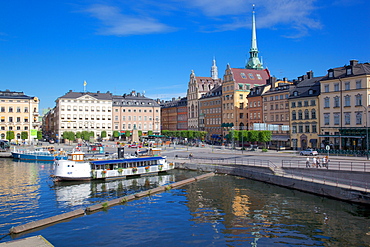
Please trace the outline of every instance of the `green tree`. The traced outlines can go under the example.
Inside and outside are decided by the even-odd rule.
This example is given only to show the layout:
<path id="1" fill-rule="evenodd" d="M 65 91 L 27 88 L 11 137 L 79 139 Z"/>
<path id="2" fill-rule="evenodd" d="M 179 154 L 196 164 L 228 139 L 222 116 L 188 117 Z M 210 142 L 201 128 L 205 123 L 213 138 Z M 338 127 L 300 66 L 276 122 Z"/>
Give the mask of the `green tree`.
<path id="1" fill-rule="evenodd" d="M 265 143 L 265 147 L 266 149 L 267 142 L 271 141 L 272 134 L 271 131 L 270 131 L 264 130 L 266 131 L 259 131 L 258 141 L 261 142 Z"/>
<path id="2" fill-rule="evenodd" d="M 6 139 L 10 142 L 13 138 L 14 140 L 14 135 L 15 137 L 14 132 L 15 131 L 7 131 L 6 134 Z"/>
<path id="3" fill-rule="evenodd" d="M 76 138 L 77 139 L 83 138 L 82 137 L 82 133 L 80 132 L 76 132 L 75 136 Z"/>
<path id="4" fill-rule="evenodd" d="M 247 135 L 248 137 L 248 141 L 253 142 L 259 141 L 258 140 L 258 131 L 254 130 L 250 130 Z"/>
<path id="5" fill-rule="evenodd" d="M 38 140 L 42 140 L 43 138 L 42 131 L 37 131 L 37 138 Z"/>
<path id="6" fill-rule="evenodd" d="M 129 130 L 126 130 L 125 133 L 125 137 L 128 138 L 129 138 L 131 134 Z"/>
<path id="7" fill-rule="evenodd" d="M 113 136 L 114 138 L 118 138 L 120 135 L 121 134 L 117 131 L 113 131 Z"/>
<path id="8" fill-rule="evenodd" d="M 149 130 L 148 132 L 148 136 L 151 135 L 153 135 L 153 131 Z"/>
<path id="9" fill-rule="evenodd" d="M 90 141 L 90 132 L 88 131 L 82 131 L 81 136 L 82 139 L 86 141 Z"/>
<path id="10" fill-rule="evenodd" d="M 141 137 L 143 135 L 142 130 L 138 130 L 138 136 Z"/>
<path id="11" fill-rule="evenodd" d="M 101 138 L 103 138 L 107 137 L 107 133 L 104 129 L 102 132 L 101 130 Z"/>
<path id="12" fill-rule="evenodd" d="M 28 139 L 28 132 L 26 131 L 22 131 L 21 134 L 21 139 L 24 140 Z"/>

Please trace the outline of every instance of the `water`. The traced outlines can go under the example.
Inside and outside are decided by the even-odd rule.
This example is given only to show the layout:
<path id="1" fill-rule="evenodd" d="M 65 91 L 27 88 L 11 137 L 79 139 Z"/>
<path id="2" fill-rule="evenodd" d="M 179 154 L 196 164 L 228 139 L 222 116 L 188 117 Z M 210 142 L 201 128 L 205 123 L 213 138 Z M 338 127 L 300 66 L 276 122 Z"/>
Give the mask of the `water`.
<path id="1" fill-rule="evenodd" d="M 270 246 L 370 246 L 370 207 L 346 203 L 233 176 L 217 175 L 217 176 L 162 193 L 130 202 L 50 226 L 33 232 L 15 236 L 16 239 L 38 235 L 42 235 L 55 246 Z M 166 175 L 147 178 L 102 182 L 67 183 L 54 184 L 49 177 L 52 171 L 50 163 L 15 162 L 6 159 L 0 161 L 0 233 L 7 233 L 11 227 L 99 203 L 162 184 L 196 176 L 197 172 L 181 171 L 174 171 Z M 11 236 L 5 236 L 0 242 L 13 240 Z"/>

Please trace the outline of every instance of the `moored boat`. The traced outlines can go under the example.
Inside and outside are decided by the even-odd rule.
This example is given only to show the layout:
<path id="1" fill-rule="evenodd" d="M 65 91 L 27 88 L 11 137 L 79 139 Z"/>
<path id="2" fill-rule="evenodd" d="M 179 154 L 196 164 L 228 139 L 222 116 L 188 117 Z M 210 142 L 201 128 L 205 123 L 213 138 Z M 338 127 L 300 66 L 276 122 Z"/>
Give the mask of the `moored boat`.
<path id="1" fill-rule="evenodd" d="M 82 152 L 68 154 L 68 160 L 56 160 L 54 163 L 54 178 L 59 181 L 68 180 L 73 181 L 84 180 L 105 179 L 124 178 L 128 176 L 139 176 L 154 174 L 174 169 L 173 163 L 168 163 L 165 157 L 159 156 L 120 158 L 112 156 L 91 156 L 87 155 Z"/>
<path id="2" fill-rule="evenodd" d="M 61 151 L 57 152 L 53 149 L 45 147 L 43 148 L 37 148 L 33 150 L 27 149 L 20 149 L 12 151 L 11 154 L 14 159 L 26 160 L 45 161 L 53 161 L 59 159 L 67 159 L 67 156 L 65 151 Z"/>

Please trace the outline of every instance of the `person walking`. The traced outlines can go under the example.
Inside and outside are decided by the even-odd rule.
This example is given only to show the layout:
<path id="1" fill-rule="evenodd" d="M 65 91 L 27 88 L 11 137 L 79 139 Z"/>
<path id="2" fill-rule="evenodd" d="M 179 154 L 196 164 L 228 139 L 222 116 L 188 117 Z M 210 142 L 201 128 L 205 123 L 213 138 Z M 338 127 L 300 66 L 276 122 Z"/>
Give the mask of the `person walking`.
<path id="1" fill-rule="evenodd" d="M 319 156 L 316 161 L 317 163 L 316 164 L 316 168 L 321 167 L 320 160 Z"/>
<path id="2" fill-rule="evenodd" d="M 307 157 L 306 162 L 306 168 L 309 168 L 310 166 L 310 162 L 309 157 Z"/>
<path id="3" fill-rule="evenodd" d="M 312 159 L 313 167 L 316 167 L 317 169 L 317 161 L 316 157 L 313 157 Z"/>

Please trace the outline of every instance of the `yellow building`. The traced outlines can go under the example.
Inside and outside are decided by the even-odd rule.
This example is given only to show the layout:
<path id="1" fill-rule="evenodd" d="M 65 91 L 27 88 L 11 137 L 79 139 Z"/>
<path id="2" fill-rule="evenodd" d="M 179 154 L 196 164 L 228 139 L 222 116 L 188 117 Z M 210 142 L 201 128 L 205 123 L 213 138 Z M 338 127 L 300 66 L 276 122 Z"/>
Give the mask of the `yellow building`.
<path id="1" fill-rule="evenodd" d="M 308 148 L 320 148 L 320 145 L 318 136 L 319 132 L 320 114 L 319 115 L 320 109 L 319 99 L 320 91 L 320 80 L 324 77 L 313 77 L 313 72 L 311 71 L 305 75 L 298 78 L 298 81 L 295 81 L 296 86 L 290 90 L 289 100 L 290 108 L 289 106 L 290 114 L 290 127 L 291 147 L 295 150 L 300 150 Z"/>
<path id="2" fill-rule="evenodd" d="M 321 80 L 321 94 L 319 98 L 321 109 L 320 116 L 320 135 L 322 148 L 329 144 L 330 149 L 339 150 L 360 150 L 364 151 L 369 147 L 366 140 L 368 136 L 366 133 L 370 124 L 369 108 L 370 100 L 370 63 L 364 63 L 362 64 L 355 60 L 351 60 L 349 65 L 328 70 L 328 74 Z"/>
<path id="3" fill-rule="evenodd" d="M 18 92 L 6 90 L 7 91 L 0 91 L 0 139 L 7 139 L 6 132 L 11 130 L 14 134 L 14 138 L 12 141 L 20 143 L 23 141 L 30 142 L 36 139 L 37 135 L 37 131 L 40 127 L 39 114 L 39 99 L 36 97 L 27 96 L 22 92 Z M 27 133 L 27 138 L 22 140 L 22 132 Z"/>

